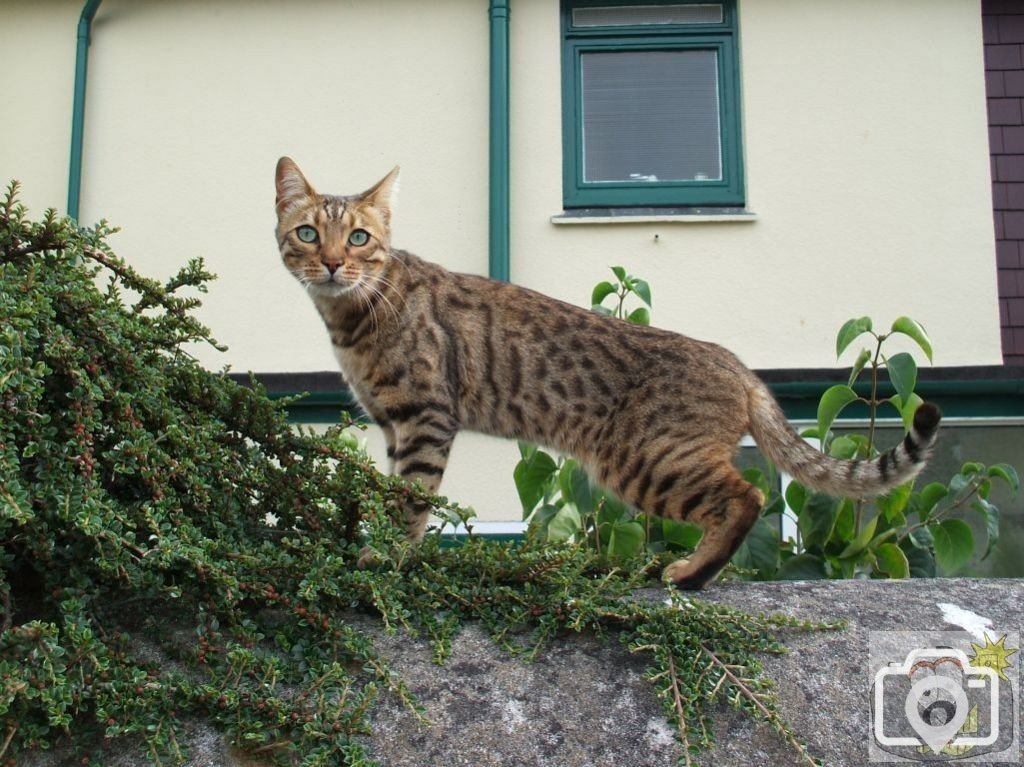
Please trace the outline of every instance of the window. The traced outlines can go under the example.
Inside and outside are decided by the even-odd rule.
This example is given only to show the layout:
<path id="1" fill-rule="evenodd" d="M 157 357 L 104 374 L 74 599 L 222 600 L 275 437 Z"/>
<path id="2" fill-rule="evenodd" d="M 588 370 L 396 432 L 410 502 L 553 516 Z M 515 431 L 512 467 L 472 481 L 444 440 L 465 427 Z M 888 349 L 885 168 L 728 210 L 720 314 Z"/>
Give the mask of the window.
<path id="1" fill-rule="evenodd" d="M 563 58 L 563 200 L 566 208 L 619 207 L 742 206 L 744 199 L 741 153 L 735 0 L 718 3 L 660 2 L 656 0 L 562 0 Z"/>

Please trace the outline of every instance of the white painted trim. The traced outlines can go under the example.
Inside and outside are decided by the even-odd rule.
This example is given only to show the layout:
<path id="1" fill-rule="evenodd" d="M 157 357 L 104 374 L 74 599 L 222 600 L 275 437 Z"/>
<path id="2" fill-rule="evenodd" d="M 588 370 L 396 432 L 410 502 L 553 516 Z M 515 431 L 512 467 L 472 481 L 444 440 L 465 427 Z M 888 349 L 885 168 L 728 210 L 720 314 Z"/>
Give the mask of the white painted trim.
<path id="1" fill-rule="evenodd" d="M 674 213 L 658 214 L 654 213 L 611 215 L 576 216 L 567 213 L 552 215 L 550 219 L 551 223 L 559 226 L 570 225 L 590 225 L 653 223 L 657 224 L 670 223 L 715 223 L 738 222 L 749 223 L 757 220 L 757 215 L 751 212 L 712 213 L 703 212 L 693 213 Z"/>
<path id="2" fill-rule="evenodd" d="M 474 535 L 524 535 L 528 526 L 526 522 L 475 521 L 470 521 L 470 526 Z M 469 534 L 464 524 L 460 524 L 454 530 L 447 528 L 441 533 L 445 536 L 463 536 Z"/>

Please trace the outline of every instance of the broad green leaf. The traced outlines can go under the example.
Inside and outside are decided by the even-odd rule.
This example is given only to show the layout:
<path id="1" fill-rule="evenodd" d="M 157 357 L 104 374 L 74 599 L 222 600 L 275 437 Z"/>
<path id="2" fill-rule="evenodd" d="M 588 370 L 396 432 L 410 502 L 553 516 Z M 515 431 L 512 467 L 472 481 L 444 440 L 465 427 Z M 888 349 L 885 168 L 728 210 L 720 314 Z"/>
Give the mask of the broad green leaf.
<path id="1" fill-rule="evenodd" d="M 633 286 L 633 290 L 637 295 L 648 307 L 652 306 L 651 288 L 646 280 L 637 280 Z"/>
<path id="2" fill-rule="evenodd" d="M 650 325 L 650 311 L 645 307 L 640 307 L 631 312 L 627 317 L 627 321 L 635 325 L 648 326 Z"/>
<path id="3" fill-rule="evenodd" d="M 898 394 L 893 396 L 890 401 L 900 413 L 904 426 L 905 430 L 909 432 L 913 424 L 914 415 L 922 403 L 923 405 L 923 400 L 917 393 L 912 393 L 906 402 Z"/>
<path id="4" fill-rule="evenodd" d="M 697 546 L 703 534 L 702 530 L 694 524 L 666 519 L 661 519 L 662 533 L 664 540 L 674 547 L 692 550 Z"/>
<path id="5" fill-rule="evenodd" d="M 623 558 L 629 558 L 634 556 L 643 548 L 645 540 L 645 532 L 643 527 L 639 522 L 633 521 L 617 523 L 611 527 L 610 537 L 608 544 L 608 553 L 613 556 Z"/>
<path id="6" fill-rule="evenodd" d="M 991 492 L 991 480 L 988 478 L 984 478 L 978 485 L 976 492 L 979 497 L 986 500 L 988 499 Z"/>
<path id="7" fill-rule="evenodd" d="M 802 543 L 805 549 L 824 548 L 832 534 L 838 512 L 839 501 L 821 493 L 815 493 L 808 498 L 798 518 L 798 527 L 800 531 Z"/>
<path id="8" fill-rule="evenodd" d="M 578 510 L 571 504 L 565 504 L 553 517 L 547 525 L 548 539 L 555 541 L 569 540 L 582 530 L 582 520 Z"/>
<path id="9" fill-rule="evenodd" d="M 599 491 L 594 493 L 595 502 L 598 512 L 597 516 L 599 525 L 606 525 L 616 523 L 625 516 L 628 510 L 627 506 L 617 498 Z"/>
<path id="10" fill-rule="evenodd" d="M 926 549 L 930 550 L 934 545 L 934 538 L 928 527 L 921 527 L 913 530 L 905 540 L 912 546 L 919 549 Z"/>
<path id="11" fill-rule="evenodd" d="M 908 505 L 911 493 L 911 485 L 907 483 L 892 489 L 886 494 L 877 498 L 876 504 L 888 522 L 892 523 L 897 516 L 901 516 Z"/>
<path id="12" fill-rule="evenodd" d="M 860 447 L 857 440 L 850 435 L 843 435 L 833 439 L 829 446 L 828 454 L 834 457 L 843 460 L 849 460 L 856 457 L 860 451 Z"/>
<path id="13" fill-rule="evenodd" d="M 611 283 L 607 281 L 602 281 L 595 286 L 592 292 L 591 303 L 594 305 L 600 305 L 608 295 L 610 295 L 616 292 L 616 287 Z"/>
<path id="14" fill-rule="evenodd" d="M 962 568 L 970 559 L 973 553 L 974 543 L 972 530 L 964 521 L 957 519 L 947 519 L 940 523 L 929 525 L 929 529 L 933 536 L 936 560 L 938 564 L 947 575 L 952 575 Z"/>
<path id="15" fill-rule="evenodd" d="M 848 543 L 854 536 L 856 518 L 854 506 L 854 501 L 851 499 L 844 499 L 840 504 L 832 537 L 837 543 Z"/>
<path id="16" fill-rule="evenodd" d="M 854 383 L 868 362 L 871 358 L 871 352 L 868 348 L 863 348 L 852 366 L 850 375 L 848 381 L 849 385 L 852 387 Z"/>
<path id="17" fill-rule="evenodd" d="M 791 558 L 782 564 L 777 573 L 777 578 L 781 580 L 814 580 L 826 578 L 826 574 L 823 561 L 820 557 L 806 553 L 802 553 Z"/>
<path id="18" fill-rule="evenodd" d="M 865 332 L 871 331 L 872 327 L 872 320 L 868 317 L 849 319 L 841 328 L 837 335 L 836 344 L 836 351 L 837 359 L 840 357 L 853 340 Z"/>
<path id="19" fill-rule="evenodd" d="M 550 522 L 559 511 L 559 507 L 552 504 L 545 504 L 538 507 L 529 518 L 529 524 L 531 528 L 539 529 L 542 533 L 542 537 L 546 539 L 548 535 L 548 526 Z"/>
<path id="20" fill-rule="evenodd" d="M 840 560 L 837 556 L 829 555 L 825 559 L 827 565 L 831 573 L 836 574 L 841 578 L 849 580 L 854 578 L 856 573 L 856 562 L 852 560 Z"/>
<path id="21" fill-rule="evenodd" d="M 786 488 L 785 495 L 786 504 L 792 511 L 798 515 L 803 511 L 809 494 L 808 490 L 801 484 L 797 482 L 790 482 Z"/>
<path id="22" fill-rule="evenodd" d="M 999 508 L 985 500 L 977 499 L 970 505 L 984 518 L 987 537 L 986 549 L 982 557 L 983 560 L 989 556 L 998 542 L 1000 534 L 1000 513 Z"/>
<path id="23" fill-rule="evenodd" d="M 550 486 L 552 476 L 557 472 L 558 468 L 554 458 L 542 450 L 536 450 L 530 456 L 519 461 L 514 469 L 513 476 L 523 509 L 524 520 L 545 496 Z"/>
<path id="24" fill-rule="evenodd" d="M 757 467 L 749 467 L 743 471 L 742 475 L 745 480 L 761 490 L 766 497 L 770 494 L 772 487 L 767 475 L 763 470 Z"/>
<path id="25" fill-rule="evenodd" d="M 918 513 L 921 522 L 926 521 L 938 503 L 944 499 L 949 495 L 949 491 L 945 485 L 939 482 L 932 482 L 925 486 L 920 492 L 912 495 L 910 504 L 911 508 Z"/>
<path id="26" fill-rule="evenodd" d="M 949 493 L 951 496 L 956 497 L 966 489 L 967 489 L 971 482 L 971 476 L 959 473 L 952 476 L 948 485 Z"/>
<path id="27" fill-rule="evenodd" d="M 783 514 L 786 510 L 786 504 L 784 498 L 778 493 L 770 493 L 766 504 L 762 509 L 762 516 L 770 516 L 774 514 Z"/>
<path id="28" fill-rule="evenodd" d="M 624 268 L 620 266 L 614 266 L 610 268 L 620 282 L 624 282 L 626 279 L 626 272 Z"/>
<path id="29" fill-rule="evenodd" d="M 873 538 L 878 521 L 877 515 L 864 524 L 860 531 L 848 545 L 843 550 L 839 555 L 840 559 L 849 559 L 857 556 L 865 550 L 870 542 Z"/>
<path id="30" fill-rule="evenodd" d="M 568 502 L 572 502 L 583 515 L 595 511 L 595 502 L 592 483 L 586 473 L 574 459 L 565 461 L 558 473 L 559 488 L 564 499 Z"/>
<path id="31" fill-rule="evenodd" d="M 817 415 L 818 432 L 822 439 L 826 436 L 834 421 L 843 408 L 858 399 L 858 395 L 847 385 L 833 385 L 822 396 L 818 406 Z"/>
<path id="32" fill-rule="evenodd" d="M 964 477 L 971 478 L 975 475 L 985 472 L 986 468 L 984 464 L 974 461 L 968 461 L 963 464 L 960 470 L 960 472 Z"/>
<path id="33" fill-rule="evenodd" d="M 778 527 L 762 517 L 755 524 L 732 560 L 737 566 L 758 571 L 762 579 L 773 578 L 779 565 L 779 538 Z"/>
<path id="34" fill-rule="evenodd" d="M 935 560 L 931 550 L 927 548 L 921 548 L 902 546 L 901 549 L 904 553 L 908 561 L 910 577 L 915 578 L 927 577 L 930 578 L 936 576 Z"/>
<path id="35" fill-rule="evenodd" d="M 913 339 L 924 352 L 930 362 L 933 362 L 933 352 L 931 343 L 922 325 L 909 317 L 903 316 L 894 321 L 891 330 L 894 333 L 900 333 Z"/>
<path id="36" fill-rule="evenodd" d="M 1020 481 L 1019 476 L 1015 468 L 1008 464 L 1002 463 L 988 467 L 988 476 L 994 478 L 998 478 L 1004 479 L 1015 497 L 1020 490 Z"/>
<path id="37" fill-rule="evenodd" d="M 910 565 L 902 549 L 895 544 L 883 544 L 874 551 L 874 559 L 879 570 L 886 573 L 889 578 L 910 578 Z"/>
<path id="38" fill-rule="evenodd" d="M 902 402 L 908 402 L 916 387 L 917 373 L 917 364 L 909 353 L 898 353 L 886 359 L 886 368 L 890 379 Z"/>
<path id="39" fill-rule="evenodd" d="M 614 316 L 614 311 L 611 309 L 602 305 L 593 305 L 591 308 L 592 311 L 608 316 Z"/>

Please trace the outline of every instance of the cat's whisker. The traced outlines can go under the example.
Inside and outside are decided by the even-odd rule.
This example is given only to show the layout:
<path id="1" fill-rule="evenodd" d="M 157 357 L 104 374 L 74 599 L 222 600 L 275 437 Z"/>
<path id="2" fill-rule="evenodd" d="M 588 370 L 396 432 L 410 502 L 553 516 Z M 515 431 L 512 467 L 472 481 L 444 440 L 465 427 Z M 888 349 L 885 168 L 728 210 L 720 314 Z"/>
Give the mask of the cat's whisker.
<path id="1" fill-rule="evenodd" d="M 400 287 L 383 275 L 378 275 L 375 279 L 375 283 L 382 283 L 386 288 L 390 288 L 392 292 L 400 301 L 404 309 L 405 298 Z M 396 319 L 399 317 L 399 311 L 389 299 L 387 295 L 374 284 L 372 288 L 387 304 L 391 311 L 393 312 Z"/>
<path id="2" fill-rule="evenodd" d="M 361 302 L 365 307 L 370 316 L 374 333 L 379 331 L 380 325 L 374 304 L 372 300 L 372 294 L 368 293 L 367 288 L 362 282 L 356 284 L 355 288 L 355 292 Z"/>
<path id="3" fill-rule="evenodd" d="M 376 330 L 380 327 L 379 317 L 377 315 L 377 305 L 382 304 L 385 310 L 396 320 L 400 318 L 400 313 L 384 292 L 375 285 L 362 285 L 365 296 L 365 300 L 372 313 Z M 379 299 L 375 302 L 372 300 L 375 295 Z"/>

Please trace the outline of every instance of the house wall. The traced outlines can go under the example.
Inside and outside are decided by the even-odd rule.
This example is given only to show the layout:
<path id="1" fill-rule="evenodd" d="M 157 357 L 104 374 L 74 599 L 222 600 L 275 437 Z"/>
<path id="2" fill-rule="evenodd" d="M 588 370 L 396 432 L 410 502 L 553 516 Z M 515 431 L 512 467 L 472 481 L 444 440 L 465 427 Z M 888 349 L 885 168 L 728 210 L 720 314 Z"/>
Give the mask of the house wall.
<path id="1" fill-rule="evenodd" d="M 744 143 L 750 222 L 555 226 L 550 217 L 561 212 L 560 36 L 557 0 L 511 0 L 512 280 L 576 303 L 587 304 L 591 286 L 618 264 L 651 281 L 655 324 L 726 344 L 753 367 L 794 368 L 832 365 L 835 331 L 846 318 L 869 313 L 882 325 L 905 313 L 925 323 L 935 344 L 937 365 L 981 365 L 1001 362 L 983 75 L 981 18 L 976 0 L 873 0 L 842 4 L 800 0 L 741 0 L 739 10 Z M 264 372 L 329 370 L 335 363 L 312 304 L 279 264 L 273 239 L 273 166 L 281 153 L 293 156 L 322 191 L 348 193 L 366 188 L 400 162 L 403 176 L 394 242 L 459 271 L 487 272 L 487 0 L 331 1 L 104 0 L 95 20 L 90 64 L 81 218 L 85 224 L 104 217 L 124 228 L 111 242 L 117 251 L 153 276 L 170 275 L 185 259 L 201 255 L 218 276 L 200 315 L 230 351 L 195 350 L 206 365 Z M 75 36 L 81 0 L 8 0 L 0 5 L 0 62 L 19 75 L 0 81 L 0 103 L 19 105 L 7 114 L 0 150 L 0 176 L 22 178 L 30 206 L 64 208 Z M 460 437 L 443 490 L 492 518 L 518 515 L 510 478 L 515 447 L 479 437 Z"/>

